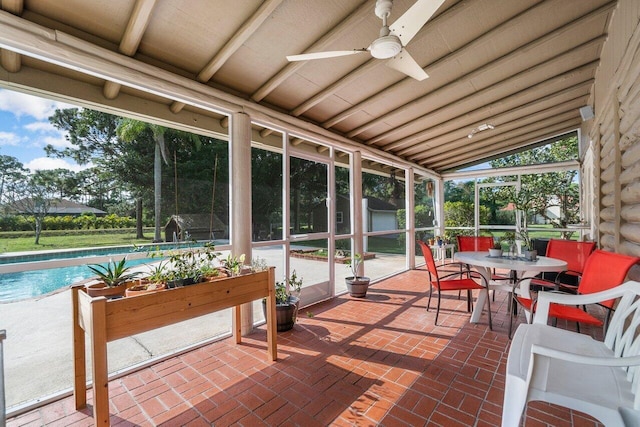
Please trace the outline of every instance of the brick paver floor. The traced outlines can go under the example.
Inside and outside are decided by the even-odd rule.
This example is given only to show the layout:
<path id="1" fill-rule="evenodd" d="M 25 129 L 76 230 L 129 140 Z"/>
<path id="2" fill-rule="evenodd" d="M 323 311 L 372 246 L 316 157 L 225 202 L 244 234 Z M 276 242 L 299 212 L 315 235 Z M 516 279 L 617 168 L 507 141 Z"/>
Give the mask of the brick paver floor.
<path id="1" fill-rule="evenodd" d="M 498 293 L 492 306 L 494 330 L 489 330 L 485 311 L 479 324 L 470 324 L 465 301 L 454 292 L 444 296 L 439 325 L 434 326 L 435 308 L 427 312 L 426 270 L 414 270 L 372 285 L 365 299 L 355 299 L 345 295 L 300 311 L 299 319 L 293 330 L 278 334 L 278 362 L 267 362 L 265 328 L 258 328 L 239 345 L 226 339 L 167 360 L 110 382 L 110 402 L 111 424 L 115 426 L 229 426 L 327 426 L 422 426 L 496 426 L 500 423 L 508 345 L 506 295 Z M 69 397 L 8 420 L 7 426 L 81 426 L 93 424 L 91 406 L 78 412 Z M 598 424 L 588 417 L 560 407 L 535 402 L 528 405 L 525 426 L 592 426 Z"/>

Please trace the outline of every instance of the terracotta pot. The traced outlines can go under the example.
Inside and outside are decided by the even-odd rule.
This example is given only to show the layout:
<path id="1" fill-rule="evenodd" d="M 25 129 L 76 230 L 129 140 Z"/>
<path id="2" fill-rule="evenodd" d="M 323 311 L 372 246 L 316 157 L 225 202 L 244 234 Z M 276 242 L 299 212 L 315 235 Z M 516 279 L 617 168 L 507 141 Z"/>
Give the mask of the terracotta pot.
<path id="1" fill-rule="evenodd" d="M 167 288 L 165 283 L 140 283 L 142 284 L 137 284 L 130 287 L 126 289 L 125 294 L 126 297 L 131 297 L 156 292 L 163 290 Z"/>
<path id="2" fill-rule="evenodd" d="M 225 269 L 221 268 L 218 269 L 218 274 L 216 275 L 206 276 L 204 277 L 204 281 L 213 281 L 225 279 L 229 277 L 231 277 L 229 273 Z"/>
<path id="3" fill-rule="evenodd" d="M 132 283 L 124 283 L 120 285 L 113 287 L 109 287 L 101 282 L 88 285 L 85 287 L 87 294 L 93 298 L 102 296 L 108 298 L 112 298 L 123 297 L 127 288 Z"/>

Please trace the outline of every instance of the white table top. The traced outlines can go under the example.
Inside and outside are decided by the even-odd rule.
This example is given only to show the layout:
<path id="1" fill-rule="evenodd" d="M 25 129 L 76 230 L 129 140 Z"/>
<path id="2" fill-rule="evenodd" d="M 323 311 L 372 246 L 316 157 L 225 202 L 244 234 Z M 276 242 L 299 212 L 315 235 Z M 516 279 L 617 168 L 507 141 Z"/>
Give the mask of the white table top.
<path id="1" fill-rule="evenodd" d="M 488 251 L 474 251 L 470 252 L 458 252 L 454 254 L 454 259 L 459 262 L 476 266 L 513 270 L 517 271 L 540 272 L 551 272 L 555 271 L 559 272 L 567 269 L 567 263 L 561 260 L 542 256 L 538 256 L 537 261 L 527 261 L 520 259 L 512 259 L 505 257 L 489 257 Z"/>

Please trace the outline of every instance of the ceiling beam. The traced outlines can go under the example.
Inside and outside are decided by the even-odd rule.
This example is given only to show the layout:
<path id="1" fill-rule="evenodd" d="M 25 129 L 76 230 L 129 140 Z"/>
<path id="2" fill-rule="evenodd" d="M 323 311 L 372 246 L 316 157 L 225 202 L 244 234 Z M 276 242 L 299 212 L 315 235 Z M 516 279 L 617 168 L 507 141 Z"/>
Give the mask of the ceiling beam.
<path id="1" fill-rule="evenodd" d="M 384 63 L 384 61 L 373 58 L 349 73 L 324 89 L 309 99 L 292 110 L 291 114 L 295 116 L 299 116 L 311 108 L 334 94 L 343 87 L 359 79 L 365 74 L 369 72 L 373 69 Z M 469 4 L 468 0 L 467 2 L 461 2 L 452 7 L 430 20 L 421 28 L 420 32 L 424 32 L 426 28 L 437 25 L 439 21 L 453 16 L 457 13 L 461 13 Z M 412 77 L 405 76 L 401 81 L 406 80 L 410 82 L 414 81 Z"/>
<path id="2" fill-rule="evenodd" d="M 488 135 L 479 134 L 470 140 L 466 137 L 462 138 L 457 146 L 448 150 L 439 150 L 433 153 L 429 151 L 424 154 L 412 156 L 412 160 L 419 163 L 423 161 L 431 163 L 437 162 L 443 160 L 449 160 L 456 156 L 462 156 L 471 151 L 475 152 L 487 149 L 493 149 L 509 144 L 508 140 L 536 132 L 544 131 L 551 126 L 561 125 L 576 118 L 577 112 L 574 110 L 560 114 L 556 114 L 534 122 L 533 123 L 519 124 L 507 131 L 497 134 L 493 134 L 486 132 Z M 538 138 L 532 137 L 530 141 Z"/>
<path id="3" fill-rule="evenodd" d="M 451 164 L 460 163 L 465 163 L 472 159 L 482 159 L 488 153 L 494 153 L 498 154 L 518 148 L 525 147 L 533 141 L 541 139 L 540 135 L 546 134 L 552 131 L 557 133 L 558 129 L 562 129 L 570 127 L 574 128 L 580 124 L 580 117 L 575 117 L 576 113 L 572 111 L 549 118 L 543 121 L 522 126 L 494 137 L 489 137 L 479 141 L 467 142 L 466 147 L 453 149 L 451 155 L 444 153 L 433 156 L 429 156 L 416 162 L 420 164 L 429 164 L 439 169 L 448 168 Z"/>
<path id="4" fill-rule="evenodd" d="M 196 79 L 201 82 L 205 83 L 209 81 L 215 74 L 226 62 L 255 32 L 284 0 L 265 0 L 247 21 L 245 21 L 229 40 L 197 75 Z M 175 113 L 179 112 L 185 105 L 185 104 L 174 101 L 170 107 L 171 111 Z"/>
<path id="5" fill-rule="evenodd" d="M 311 108 L 335 93 L 341 88 L 362 78 L 365 74 L 383 64 L 383 61 L 376 59 L 370 59 L 356 69 L 350 72 L 309 99 L 292 110 L 290 113 L 295 116 L 299 116 Z"/>
<path id="6" fill-rule="evenodd" d="M 580 163 L 576 160 L 570 160 L 566 161 L 534 165 L 511 167 L 505 167 L 494 169 L 482 169 L 470 171 L 458 172 L 451 172 L 443 173 L 442 178 L 446 181 L 451 180 L 474 179 L 480 177 L 496 177 L 521 174 L 523 170 L 530 169 L 532 173 L 540 173 L 564 171 L 574 170 L 580 168 Z"/>
<path id="7" fill-rule="evenodd" d="M 366 0 L 364 0 L 354 12 L 350 14 L 337 25 L 307 48 L 303 53 L 307 53 L 315 51 L 321 51 L 342 37 L 346 32 L 350 31 L 363 20 L 370 17 L 372 11 L 371 4 Z M 251 95 L 251 99 L 257 102 L 262 100 L 299 69 L 307 63 L 307 61 L 297 61 L 295 62 L 290 62 Z"/>
<path id="8" fill-rule="evenodd" d="M 119 52 L 130 57 L 134 56 L 137 51 L 144 33 L 149 23 L 151 14 L 157 0 L 137 0 L 131 13 L 119 46 Z M 114 99 L 118 96 L 121 86 L 120 84 L 110 81 L 106 81 L 104 85 L 103 92 L 104 96 L 108 99 Z"/>
<path id="9" fill-rule="evenodd" d="M 490 43 L 501 34 L 514 27 L 522 26 L 527 18 L 527 14 L 539 7 L 541 2 L 537 2 L 536 4 L 506 21 L 501 23 L 487 32 L 453 52 L 441 58 L 428 67 L 429 74 L 438 74 L 438 68 L 444 66 L 452 61 L 456 61 L 468 55 L 473 55 L 474 51 L 481 48 L 483 44 Z M 608 12 L 616 6 L 617 2 L 613 1 L 578 18 L 571 23 L 563 26 L 535 40 L 520 47 L 519 49 L 531 49 L 536 47 L 547 39 L 562 36 L 576 25 L 588 24 L 589 20 L 597 18 Z M 329 128 L 350 116 L 365 109 L 367 105 L 381 101 L 392 94 L 393 91 L 399 89 L 408 82 L 403 80 L 349 108 L 341 113 L 322 123 L 322 127 Z M 422 95 L 427 96 L 434 91 Z"/>
<path id="10" fill-rule="evenodd" d="M 328 129 L 345 119 L 362 110 L 363 105 L 379 100 L 387 96 L 389 92 L 402 86 L 415 83 L 413 78 L 406 77 L 401 80 L 381 91 L 375 94 L 335 116 L 332 117 L 321 124 L 324 128 Z M 471 1 L 461 1 L 433 19 L 427 22 L 426 26 L 432 25 L 439 20 L 461 12 L 471 5 Z M 442 58 L 429 65 L 429 69 L 444 59 Z M 444 58 L 451 56 L 447 54 Z"/>
<path id="11" fill-rule="evenodd" d="M 544 104 L 548 102 L 557 102 L 558 98 L 572 98 L 588 93 L 594 80 L 592 78 L 548 94 L 541 92 L 551 86 L 545 82 L 527 88 L 513 95 L 483 106 L 471 112 L 465 112 L 442 123 L 432 126 L 414 134 L 381 147 L 386 151 L 396 150 L 397 154 L 403 156 L 413 152 L 417 143 L 428 141 L 430 145 L 436 145 L 443 142 L 449 134 L 464 130 L 468 133 L 468 129 L 476 126 L 479 122 L 488 123 L 499 122 L 505 117 L 513 115 L 537 105 Z M 539 96 L 531 100 L 526 99 L 532 95 Z"/>
<path id="12" fill-rule="evenodd" d="M 584 52 L 604 43 L 606 36 L 599 36 L 577 46 L 573 46 L 535 65 L 526 68 L 510 76 L 460 98 L 452 100 L 449 104 L 436 109 L 441 110 L 451 105 L 458 104 L 464 100 L 479 98 L 491 98 L 491 93 L 503 86 L 517 83 L 519 79 L 536 79 L 541 70 L 555 64 L 560 73 L 562 64 L 572 58 L 576 61 L 585 61 L 590 60 L 594 70 L 598 63 L 598 58 L 587 58 Z M 490 63 L 464 76 L 441 87 L 427 95 L 407 103 L 402 106 L 347 133 L 347 137 L 353 137 L 363 132 L 372 126 L 397 115 L 405 114 L 425 103 L 436 103 L 438 97 L 444 96 L 446 92 L 463 83 L 468 82 L 482 73 L 489 73 L 503 65 L 502 60 L 498 60 Z M 399 132 L 404 130 L 415 122 L 432 113 L 432 111 L 422 116 L 409 121 L 388 131 L 367 140 L 365 144 L 372 145 L 382 141 Z M 513 60 L 512 56 L 509 60 Z"/>
<path id="13" fill-rule="evenodd" d="M 6 70 L 11 73 L 16 73 L 20 71 L 22 63 L 20 54 L 16 52 L 5 49 L 0 49 L 0 65 Z M 24 0 L 1 0 L 1 9 L 17 16 L 22 15 L 24 8 Z"/>
<path id="14" fill-rule="evenodd" d="M 491 137 L 496 139 L 509 132 L 520 127 L 541 122 L 569 112 L 575 117 L 580 106 L 583 106 L 588 94 L 584 94 L 577 97 L 558 104 L 550 108 L 545 108 L 534 112 L 530 112 L 525 115 L 520 114 L 508 122 L 504 122 L 496 124 L 496 129 L 478 134 L 469 140 L 468 136 L 468 131 L 455 134 L 448 134 L 449 138 L 445 140 L 435 141 L 430 140 L 427 144 L 416 144 L 416 148 L 410 157 L 412 160 L 432 158 L 438 155 L 454 155 L 463 152 L 473 146 L 473 148 L 477 147 L 476 141 Z M 428 153 L 428 157 L 424 155 Z"/>
<path id="15" fill-rule="evenodd" d="M 494 101 L 488 106 L 493 106 L 519 99 L 537 91 L 543 92 L 550 87 L 559 86 L 570 84 L 574 86 L 575 82 L 571 82 L 572 79 L 576 79 L 581 83 L 593 78 L 593 71 L 599 61 L 593 61 L 590 63 L 568 71 L 560 75 L 555 76 L 524 89 L 514 94 L 510 94 L 499 100 Z M 419 119 L 431 119 L 434 123 L 438 123 L 437 115 L 442 114 L 444 110 L 454 108 L 449 104 L 433 111 Z M 483 95 L 484 92 L 488 96 L 490 95 L 491 87 L 478 93 L 469 95 L 461 100 L 457 101 L 458 106 L 466 101 L 473 100 L 476 95 Z M 462 112 L 458 112 L 458 114 L 467 114 L 471 112 L 466 110 Z M 509 107 L 508 103 L 505 107 Z M 413 157 L 407 157 L 410 159 Z"/>
<path id="16" fill-rule="evenodd" d="M 485 156 L 477 156 L 471 159 L 464 160 L 456 159 L 448 164 L 439 166 L 437 170 L 440 172 L 456 170 L 495 159 L 518 153 L 530 148 L 545 145 L 548 140 L 556 138 L 560 135 L 565 135 L 576 130 L 580 125 L 581 120 L 577 119 L 573 124 L 568 124 L 564 126 L 560 125 L 556 127 L 547 129 L 546 133 L 535 135 L 535 140 L 529 136 L 522 138 L 520 143 L 512 146 L 510 150 L 497 153 L 489 157 Z M 539 142 L 533 144 L 531 140 Z"/>

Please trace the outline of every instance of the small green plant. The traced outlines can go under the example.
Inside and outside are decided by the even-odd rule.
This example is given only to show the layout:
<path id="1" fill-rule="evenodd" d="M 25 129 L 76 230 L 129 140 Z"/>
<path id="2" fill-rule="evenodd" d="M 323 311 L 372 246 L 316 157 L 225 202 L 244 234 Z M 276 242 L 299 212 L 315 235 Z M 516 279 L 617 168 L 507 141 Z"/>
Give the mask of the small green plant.
<path id="1" fill-rule="evenodd" d="M 126 265 L 126 258 L 122 258 L 122 260 L 118 262 L 111 260 L 106 266 L 99 264 L 93 264 L 88 266 L 89 269 L 98 276 L 101 281 L 108 287 L 114 287 L 137 277 L 139 273 L 138 272 L 128 273 L 130 267 Z"/>
<path id="2" fill-rule="evenodd" d="M 215 247 L 212 243 L 207 243 L 201 247 L 189 248 L 185 250 L 175 251 L 171 253 L 169 257 L 172 266 L 171 273 L 172 279 L 192 279 L 197 282 L 202 278 L 202 269 L 206 266 L 212 264 L 219 254 L 215 252 Z"/>
<path id="3" fill-rule="evenodd" d="M 231 276 L 235 276 L 239 275 L 245 260 L 245 253 L 238 256 L 233 256 L 230 252 L 226 259 L 222 259 L 222 266 L 229 272 Z"/>
<path id="4" fill-rule="evenodd" d="M 519 231 L 517 234 L 518 239 L 522 241 L 522 245 L 523 249 L 529 250 L 533 250 L 533 243 L 528 234 L 528 231 L 526 229 Z"/>
<path id="5" fill-rule="evenodd" d="M 283 305 L 289 304 L 291 296 L 298 296 L 302 287 L 303 283 L 303 278 L 298 278 L 297 274 L 295 270 L 293 270 L 289 278 L 281 282 L 276 282 L 276 293 L 275 291 L 277 305 Z"/>
<path id="6" fill-rule="evenodd" d="M 357 280 L 360 277 L 364 277 L 358 275 L 359 268 L 362 263 L 363 265 L 364 259 L 362 255 L 362 254 L 357 253 L 353 255 L 352 259 L 346 260 L 345 263 L 346 264 L 348 268 L 350 268 L 353 278 Z"/>
<path id="7" fill-rule="evenodd" d="M 161 262 L 154 265 L 151 270 L 149 275 L 147 278 L 150 282 L 161 283 L 166 282 L 168 270 L 167 269 L 167 262 Z"/>
<path id="8" fill-rule="evenodd" d="M 500 250 L 502 249 L 502 239 L 498 237 L 494 239 L 493 248 L 493 249 Z"/>
<path id="9" fill-rule="evenodd" d="M 251 271 L 253 272 L 257 272 L 264 271 L 268 269 L 268 267 L 267 263 L 265 259 L 258 257 L 256 257 L 252 259 L 251 266 Z"/>

